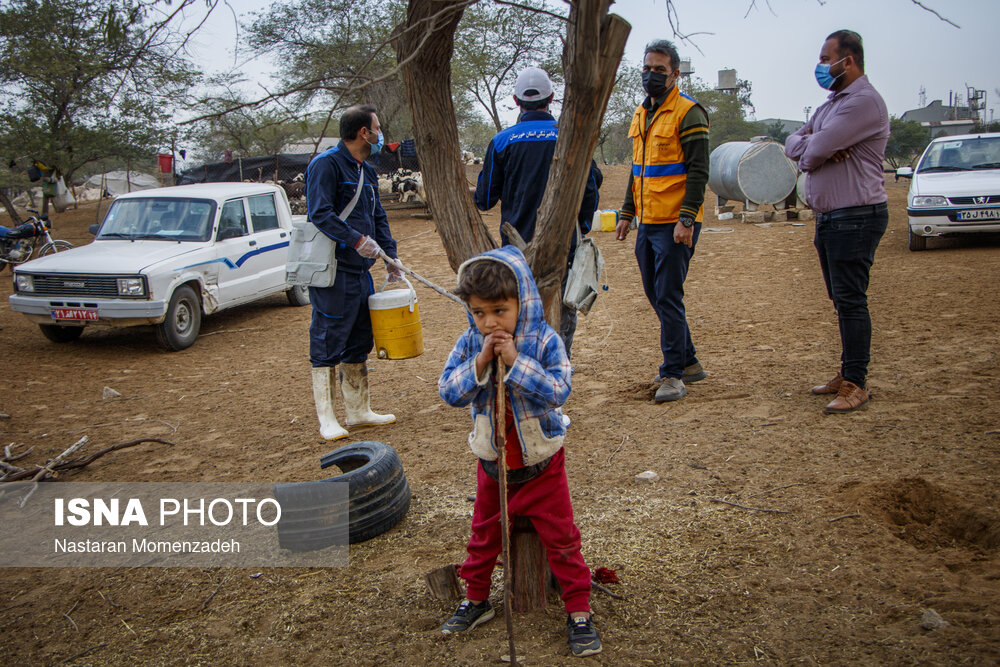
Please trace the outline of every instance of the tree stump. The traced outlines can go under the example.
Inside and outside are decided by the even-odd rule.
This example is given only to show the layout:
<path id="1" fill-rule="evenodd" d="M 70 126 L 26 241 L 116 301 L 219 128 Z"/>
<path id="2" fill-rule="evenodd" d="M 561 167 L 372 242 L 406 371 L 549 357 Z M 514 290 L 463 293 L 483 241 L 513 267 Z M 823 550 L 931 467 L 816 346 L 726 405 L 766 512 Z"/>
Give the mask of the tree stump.
<path id="1" fill-rule="evenodd" d="M 512 568 L 511 572 L 513 584 L 512 597 L 512 607 L 515 611 L 522 612 L 545 608 L 547 593 L 551 577 L 545 550 L 530 520 L 525 517 L 515 517 L 512 530 L 510 556 L 512 563 L 503 565 Z"/>
<path id="2" fill-rule="evenodd" d="M 447 565 L 425 573 L 424 577 L 434 599 L 449 600 L 459 599 L 463 597 L 462 589 L 457 574 L 455 565 Z"/>

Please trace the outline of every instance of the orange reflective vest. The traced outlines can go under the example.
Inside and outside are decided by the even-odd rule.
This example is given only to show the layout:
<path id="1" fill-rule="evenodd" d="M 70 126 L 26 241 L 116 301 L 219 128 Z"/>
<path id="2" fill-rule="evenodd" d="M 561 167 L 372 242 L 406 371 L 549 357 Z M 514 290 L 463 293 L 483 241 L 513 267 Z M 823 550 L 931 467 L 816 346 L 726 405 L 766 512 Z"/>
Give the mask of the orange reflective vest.
<path id="1" fill-rule="evenodd" d="M 636 109 L 628 134 L 633 140 L 633 195 L 636 211 L 636 219 L 643 224 L 663 224 L 676 223 L 679 219 L 680 207 L 685 194 L 687 173 L 680 141 L 680 124 L 687 113 L 697 102 L 679 91 L 675 85 L 657 111 L 647 131 L 646 127 L 647 109 L 641 105 Z M 698 209 L 696 221 L 700 223 L 703 219 L 703 206 Z"/>

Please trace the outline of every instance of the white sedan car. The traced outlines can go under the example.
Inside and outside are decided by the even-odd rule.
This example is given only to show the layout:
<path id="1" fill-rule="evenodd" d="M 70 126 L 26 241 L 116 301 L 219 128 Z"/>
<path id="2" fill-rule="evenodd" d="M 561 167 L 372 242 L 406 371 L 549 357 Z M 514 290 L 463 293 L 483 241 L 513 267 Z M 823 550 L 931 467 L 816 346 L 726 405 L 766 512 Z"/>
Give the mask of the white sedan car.
<path id="1" fill-rule="evenodd" d="M 159 343 L 168 350 L 181 350 L 193 344 L 198 336 L 203 315 L 285 291 L 292 305 L 308 305 L 308 288 L 291 286 L 285 282 L 285 267 L 293 220 L 284 190 L 271 184 L 211 183 L 140 191 L 118 197 L 111 206 L 92 243 L 21 264 L 15 269 L 11 309 L 38 323 L 44 336 L 55 342 L 73 342 L 89 324 L 111 326 L 156 325 Z"/>
<path id="2" fill-rule="evenodd" d="M 928 237 L 971 233 L 1000 232 L 1000 133 L 984 133 L 935 138 L 925 150 L 913 174 L 908 196 L 909 249 L 913 251 L 925 250 Z M 899 175 L 910 175 L 900 169 Z"/>

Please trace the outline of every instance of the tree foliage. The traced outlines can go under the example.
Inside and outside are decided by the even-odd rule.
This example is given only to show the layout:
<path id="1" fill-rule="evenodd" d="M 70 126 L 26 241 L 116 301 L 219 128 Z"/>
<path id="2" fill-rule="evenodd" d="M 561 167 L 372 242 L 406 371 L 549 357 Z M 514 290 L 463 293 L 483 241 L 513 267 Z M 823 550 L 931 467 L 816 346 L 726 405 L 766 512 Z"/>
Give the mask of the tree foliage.
<path id="1" fill-rule="evenodd" d="M 785 129 L 784 125 L 780 120 L 776 120 L 771 123 L 763 126 L 764 133 L 776 141 L 780 143 L 784 144 L 787 138 L 791 133 Z"/>
<path id="2" fill-rule="evenodd" d="M 748 113 L 753 111 L 753 106 L 751 101 L 752 85 L 749 81 L 741 79 L 737 82 L 737 90 L 735 94 L 714 89 L 697 78 L 692 78 L 684 91 L 699 102 L 707 111 L 710 122 L 710 149 L 714 150 L 720 144 L 733 141 L 745 141 L 761 133 L 761 124 L 747 120 Z"/>
<path id="3" fill-rule="evenodd" d="M 634 112 L 643 99 L 645 94 L 641 86 L 641 67 L 623 60 L 619 67 L 598 138 L 598 157 L 602 163 L 630 163 L 632 159 L 632 139 L 627 135 Z"/>
<path id="4" fill-rule="evenodd" d="M 528 65 L 544 68 L 555 82 L 562 80 L 561 43 L 560 37 L 565 31 L 565 22 L 553 15 L 554 7 L 543 0 L 527 0 L 517 6 L 480 2 L 469 7 L 464 13 L 455 35 L 452 65 L 452 84 L 455 95 L 465 103 L 480 106 L 494 125 L 496 131 L 502 130 L 501 112 L 513 108 L 512 96 L 516 74 Z"/>
<path id="5" fill-rule="evenodd" d="M 246 104 L 246 97 L 235 91 L 230 91 L 227 97 L 209 101 L 206 105 L 219 111 L 235 107 L 234 111 L 213 116 L 198 124 L 190 134 L 196 143 L 195 158 L 206 162 L 216 160 L 223 151 L 229 150 L 237 157 L 278 154 L 289 141 L 310 137 L 308 123 L 275 107 L 257 108 Z"/>
<path id="6" fill-rule="evenodd" d="M 86 164 L 111 157 L 152 160 L 154 148 L 165 141 L 171 111 L 198 77 L 196 70 L 177 53 L 181 39 L 161 21 L 152 20 L 150 7 L 133 0 L 11 0 L 0 9 L 0 90 L 4 99 L 0 108 L 0 154 L 8 159 L 37 160 L 56 168 L 68 178 Z"/>
<path id="7" fill-rule="evenodd" d="M 395 71 L 396 63 L 390 40 L 392 28 L 404 19 L 405 4 L 397 0 L 292 0 L 272 5 L 267 11 L 255 13 L 246 25 L 249 47 L 259 55 L 270 55 L 277 63 L 281 89 L 276 95 L 304 114 L 307 109 L 323 108 L 333 114 L 353 104 L 361 102 L 378 106 L 380 123 L 388 140 L 400 139 L 410 134 L 409 112 L 401 78 Z M 324 136 L 336 136 L 336 126 L 331 123 L 325 128 Z"/>
<path id="8" fill-rule="evenodd" d="M 895 169 L 908 164 L 912 164 L 913 160 L 920 155 L 930 140 L 930 129 L 922 126 L 919 122 L 907 121 L 892 116 L 890 120 L 890 134 L 885 153 L 886 161 Z"/>

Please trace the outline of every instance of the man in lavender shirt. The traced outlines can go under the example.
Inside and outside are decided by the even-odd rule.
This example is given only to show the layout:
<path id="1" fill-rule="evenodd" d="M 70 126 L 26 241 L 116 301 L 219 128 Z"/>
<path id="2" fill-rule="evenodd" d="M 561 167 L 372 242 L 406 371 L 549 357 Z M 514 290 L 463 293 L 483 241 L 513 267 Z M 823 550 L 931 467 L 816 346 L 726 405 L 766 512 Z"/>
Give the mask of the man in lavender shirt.
<path id="1" fill-rule="evenodd" d="M 828 293 L 837 311 L 842 349 L 840 370 L 832 380 L 811 390 L 815 394 L 836 394 L 834 400 L 826 406 L 825 413 L 846 413 L 857 409 L 871 400 L 865 384 L 870 356 L 871 324 L 866 292 L 876 249 L 889 221 L 882 165 L 890 126 L 885 104 L 864 73 L 863 43 L 860 36 L 852 31 L 840 30 L 829 35 L 821 50 L 815 73 L 819 85 L 833 92 L 805 126 L 787 138 L 785 153 L 807 174 L 805 192 L 807 202 L 818 214 L 814 241 Z"/>

